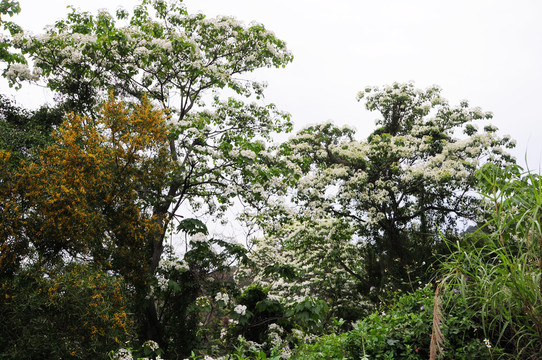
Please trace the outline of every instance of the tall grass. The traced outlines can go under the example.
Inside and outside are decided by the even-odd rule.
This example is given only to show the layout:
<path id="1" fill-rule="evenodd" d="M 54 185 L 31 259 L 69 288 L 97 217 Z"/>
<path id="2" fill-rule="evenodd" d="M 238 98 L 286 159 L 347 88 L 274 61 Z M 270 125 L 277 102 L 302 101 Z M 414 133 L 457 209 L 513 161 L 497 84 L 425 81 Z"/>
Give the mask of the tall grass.
<path id="1" fill-rule="evenodd" d="M 524 172 L 518 165 L 503 169 L 488 163 L 478 174 L 481 193 L 491 211 L 490 219 L 465 241 L 452 244 L 454 250 L 442 265 L 443 277 L 447 280 L 441 284 L 443 293 L 454 293 L 457 297 L 447 296 L 447 307 L 453 306 L 454 299 L 460 296 L 464 298 L 463 304 L 468 304 L 468 314 L 480 324 L 479 331 L 483 331 L 488 345 L 501 349 L 503 358 L 542 359 L 542 233 L 541 229 L 542 205 L 542 177 L 529 172 Z"/>

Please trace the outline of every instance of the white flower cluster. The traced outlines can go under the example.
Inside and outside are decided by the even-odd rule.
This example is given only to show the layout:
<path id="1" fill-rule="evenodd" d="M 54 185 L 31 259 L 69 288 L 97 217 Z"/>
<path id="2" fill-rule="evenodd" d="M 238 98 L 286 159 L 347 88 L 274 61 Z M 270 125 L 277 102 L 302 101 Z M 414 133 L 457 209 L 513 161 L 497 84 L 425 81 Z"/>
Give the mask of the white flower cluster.
<path id="1" fill-rule="evenodd" d="M 204 355 L 204 356 L 203 360 L 214 360 L 216 359 L 208 355 Z"/>
<path id="2" fill-rule="evenodd" d="M 28 32 L 22 31 L 24 32 L 21 32 L 14 34 L 12 38 L 13 44 L 19 46 L 23 46 L 25 41 L 27 41 L 31 39 L 33 37 Z"/>
<path id="3" fill-rule="evenodd" d="M 159 263 L 159 268 L 164 271 L 184 271 L 188 269 L 188 266 L 184 260 L 180 260 L 169 258 L 162 258 Z"/>
<path id="4" fill-rule="evenodd" d="M 133 51 L 133 55 L 138 56 L 144 56 L 142 57 L 148 56 L 152 53 L 151 52 L 148 48 L 141 46 L 139 47 L 138 47 Z"/>
<path id="5" fill-rule="evenodd" d="M 215 301 L 220 302 L 218 301 L 222 301 L 226 307 L 229 304 L 230 300 L 229 295 L 226 293 L 218 292 L 215 297 Z"/>
<path id="6" fill-rule="evenodd" d="M 172 51 L 173 49 L 171 41 L 164 39 L 155 39 L 157 38 L 153 39 L 152 38 L 151 45 L 162 49 L 166 51 Z"/>
<path id="7" fill-rule="evenodd" d="M 273 323 L 269 325 L 268 328 L 270 332 L 276 332 L 280 334 L 282 334 L 284 331 L 284 329 L 279 325 L 275 323 Z"/>
<path id="8" fill-rule="evenodd" d="M 193 243 L 202 243 L 207 241 L 207 237 L 205 234 L 201 233 L 197 233 L 193 235 L 190 240 Z"/>
<path id="9" fill-rule="evenodd" d="M 244 316 L 246 313 L 247 307 L 244 305 L 238 305 L 234 308 L 234 312 L 242 316 Z"/>
<path id="10" fill-rule="evenodd" d="M 268 340 L 274 349 L 278 347 L 282 344 L 282 340 L 279 334 L 275 332 L 270 332 L 268 335 Z"/>
<path id="11" fill-rule="evenodd" d="M 147 347 L 148 348 L 152 351 L 155 351 L 159 349 L 159 346 L 155 341 L 151 340 L 147 340 L 147 341 L 143 343 L 143 347 Z"/>
<path id="12" fill-rule="evenodd" d="M 283 359 L 289 359 L 292 355 L 292 351 L 289 346 L 287 342 L 284 347 L 281 350 L 281 352 L 280 357 Z"/>
<path id="13" fill-rule="evenodd" d="M 257 342 L 247 340 L 241 335 L 239 335 L 237 339 L 239 342 L 240 343 L 247 345 L 250 350 L 256 352 L 262 349 L 263 345 L 264 344 L 255 343 Z"/>
<path id="14" fill-rule="evenodd" d="M 116 352 L 114 356 L 115 360 L 133 360 L 133 357 L 130 350 L 121 348 Z"/>
<path id="15" fill-rule="evenodd" d="M 39 80 L 41 73 L 41 68 L 36 68 L 32 71 L 29 66 L 25 64 L 14 63 L 9 65 L 5 75 L 7 79 L 13 82 L 17 81 L 22 80 L 22 81 L 27 80 L 35 81 Z"/>
<path id="16" fill-rule="evenodd" d="M 169 285 L 169 280 L 163 277 L 158 277 L 157 280 L 158 284 L 158 288 L 163 291 L 165 291 L 168 289 Z"/>
<path id="17" fill-rule="evenodd" d="M 74 33 L 72 34 L 71 35 L 71 39 L 72 37 L 74 43 L 78 44 L 80 46 L 90 44 L 95 44 L 97 40 L 97 39 L 96 35 L 88 34 Z"/>
<path id="18" fill-rule="evenodd" d="M 244 157 L 246 157 L 253 160 L 256 158 L 256 154 L 253 151 L 249 150 L 243 150 L 239 153 Z"/>

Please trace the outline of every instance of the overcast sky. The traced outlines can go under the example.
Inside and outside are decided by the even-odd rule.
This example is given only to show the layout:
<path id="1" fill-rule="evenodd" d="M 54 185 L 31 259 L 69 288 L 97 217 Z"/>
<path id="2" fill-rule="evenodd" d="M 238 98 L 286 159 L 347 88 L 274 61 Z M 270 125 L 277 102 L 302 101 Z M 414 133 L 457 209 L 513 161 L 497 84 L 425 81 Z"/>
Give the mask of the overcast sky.
<path id="1" fill-rule="evenodd" d="M 254 20 L 263 24 L 287 43 L 295 58 L 285 69 L 274 69 L 257 72 L 257 77 L 268 82 L 267 100 L 275 103 L 283 110 L 290 112 L 297 130 L 307 125 L 330 120 L 355 127 L 364 137 L 373 130 L 376 113 L 369 113 L 355 100 L 356 94 L 366 86 L 412 81 L 421 89 L 437 83 L 443 90 L 443 95 L 453 105 L 466 98 L 473 105 L 494 113 L 493 124 L 500 128 L 500 134 L 510 134 L 519 144 L 513 153 L 523 166 L 526 152 L 532 169 L 538 169 L 542 156 L 542 61 L 542 1 L 514 0 L 381 0 L 377 1 L 353 0 L 320 1 L 314 0 L 185 0 L 189 12 L 202 12 L 210 16 L 229 15 L 248 23 Z M 14 21 L 35 33 L 42 32 L 43 27 L 65 16 L 68 4 L 90 12 L 102 8 L 114 10 L 121 7 L 131 10 L 140 0 L 19 0 L 23 11 Z M 24 87 L 15 95 L 26 107 L 53 100 L 44 90 L 30 91 Z"/>

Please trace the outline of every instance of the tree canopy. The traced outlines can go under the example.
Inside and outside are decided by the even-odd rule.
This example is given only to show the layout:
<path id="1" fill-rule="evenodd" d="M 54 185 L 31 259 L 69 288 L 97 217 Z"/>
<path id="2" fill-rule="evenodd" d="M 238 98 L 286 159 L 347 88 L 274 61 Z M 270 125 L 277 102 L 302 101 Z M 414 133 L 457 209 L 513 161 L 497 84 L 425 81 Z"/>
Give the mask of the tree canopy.
<path id="1" fill-rule="evenodd" d="M 293 130 L 290 116 L 264 100 L 265 84 L 247 79 L 247 74 L 261 68 L 286 66 L 293 58 L 285 43 L 259 23 L 245 25 L 231 17 L 190 14 L 180 0 L 144 0 L 131 11 L 89 13 L 71 9 L 68 15 L 38 35 L 30 35 L 5 18 L 20 11 L 17 1 L 3 0 L 0 4 L 1 23 L 8 34 L 0 43 L 5 79 L 18 89 L 26 82 L 39 83 L 55 92 L 56 106 L 30 111 L 1 96 L 0 105 L 0 357 L 8 359 L 63 358 L 141 358 L 196 359 L 235 353 L 238 358 L 303 358 L 323 340 L 325 358 L 407 357 L 414 359 L 436 355 L 435 343 L 448 345 L 447 353 L 488 354 L 475 346 L 484 344 L 479 313 L 453 294 L 478 297 L 464 274 L 507 288 L 527 284 L 520 293 L 527 298 L 540 283 L 539 250 L 536 203 L 538 176 L 523 177 L 507 151 L 515 143 L 488 123 L 493 115 L 465 102 L 450 106 L 436 86 L 418 90 L 412 82 L 365 88 L 358 97 L 367 110 L 379 114 L 374 131 L 364 140 L 351 128 L 325 123 L 309 126 L 280 144 L 273 143 L 276 134 Z M 540 324 L 538 311 L 527 321 L 522 310 L 483 328 L 503 347 L 537 346 L 521 337 Z M 470 265 L 501 271 L 497 258 L 524 270 L 534 281 L 491 282 L 475 272 Z M 212 222 L 236 223 L 239 230 L 232 238 L 212 231 Z M 524 216 L 492 214 L 492 207 L 525 212 Z M 465 344 L 440 337 L 461 332 Z M 439 259 L 451 273 L 437 272 Z M 446 321 L 441 319 L 443 306 L 451 313 Z M 525 298 L 509 298 L 526 308 Z M 510 261 L 510 253 L 526 262 Z M 522 325 L 510 329 L 508 319 Z M 448 296 L 439 292 L 452 285 Z M 432 327 L 434 342 L 427 336 Z"/>
<path id="2" fill-rule="evenodd" d="M 440 235 L 457 236 L 480 220 L 480 197 L 476 195 L 477 183 L 474 172 L 487 161 L 503 166 L 514 161 L 504 150 L 515 145 L 509 137 L 499 137 L 492 126 L 486 124 L 481 133 L 473 122 L 490 119 L 492 115 L 477 108 L 470 108 L 466 100 L 454 108 L 440 97 L 440 89 L 436 87 L 420 90 L 410 83 L 394 84 L 382 88 L 370 87 L 358 95 L 369 111 L 377 111 L 382 116 L 377 122 L 378 128 L 365 140 L 357 140 L 353 130 L 328 123 L 308 127 L 280 146 L 280 160 L 289 171 L 283 173 L 279 186 L 292 186 L 282 206 L 266 207 L 261 216 L 272 246 L 283 246 L 306 272 L 305 277 L 315 276 L 326 283 L 331 283 L 329 273 L 337 274 L 336 284 L 350 283 L 355 293 L 378 299 L 384 291 L 411 287 L 413 281 L 428 281 L 432 275 L 428 269 L 445 248 Z M 329 267 L 321 274 L 323 264 Z"/>

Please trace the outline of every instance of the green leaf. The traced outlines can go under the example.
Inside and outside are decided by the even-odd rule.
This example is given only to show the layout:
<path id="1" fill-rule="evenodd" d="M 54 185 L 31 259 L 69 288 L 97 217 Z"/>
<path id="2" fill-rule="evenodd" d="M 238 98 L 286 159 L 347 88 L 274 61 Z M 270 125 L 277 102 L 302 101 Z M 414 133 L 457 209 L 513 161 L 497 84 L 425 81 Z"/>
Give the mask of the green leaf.
<path id="1" fill-rule="evenodd" d="M 201 220 L 192 218 L 187 218 L 189 219 L 185 219 L 181 220 L 177 228 L 178 231 L 182 231 L 190 235 L 194 235 L 198 233 L 202 233 L 206 235 L 208 235 L 208 231 L 207 227 Z"/>

